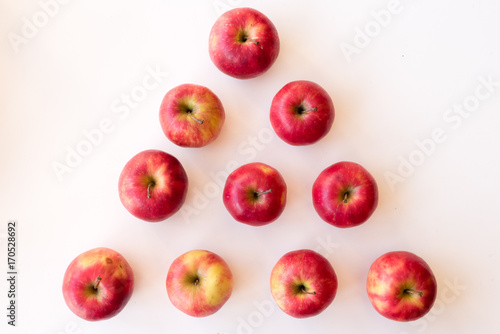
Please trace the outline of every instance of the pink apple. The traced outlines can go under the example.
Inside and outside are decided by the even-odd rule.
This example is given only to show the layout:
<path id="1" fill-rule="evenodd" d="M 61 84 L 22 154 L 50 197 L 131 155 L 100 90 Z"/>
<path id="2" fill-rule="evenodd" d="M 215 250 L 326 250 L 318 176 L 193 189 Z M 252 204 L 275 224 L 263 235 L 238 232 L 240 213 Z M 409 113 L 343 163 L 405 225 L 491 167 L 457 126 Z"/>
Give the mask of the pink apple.
<path id="1" fill-rule="evenodd" d="M 358 226 L 368 220 L 375 210 L 378 203 L 378 188 L 375 180 L 367 170 L 360 165 L 353 162 L 343 161 L 332 165 L 322 171 L 313 184 L 312 193 L 314 208 L 322 219 L 332 225 L 342 228 Z"/>
<path id="2" fill-rule="evenodd" d="M 228 11 L 221 15 L 212 27 L 209 38 L 209 54 L 212 61 L 219 70 L 228 75 L 240 79 L 246 79 L 253 78 L 262 74 L 268 70 L 278 57 L 280 47 L 280 43 L 277 30 L 271 21 L 263 13 L 251 8 L 237 8 Z"/>
<path id="3" fill-rule="evenodd" d="M 280 216 L 284 209 L 286 204 L 286 195 L 287 189 L 285 181 L 279 172 L 274 168 L 263 163 L 256 162 L 244 165 L 232 172 L 228 177 L 225 184 L 223 192 L 223 202 L 226 208 L 235 220 L 249 225 L 258 226 L 268 224 L 276 220 Z"/>
<path id="4" fill-rule="evenodd" d="M 112 249 L 100 247 L 85 252 L 76 257 L 68 266 L 64 276 L 62 289 L 65 302 L 72 312 L 83 319 L 90 321 L 94 321 L 108 319 L 115 316 L 125 307 L 132 295 L 134 284 L 134 275 L 130 266 L 122 255 Z"/>
<path id="5" fill-rule="evenodd" d="M 270 115 L 271 125 L 278 136 L 287 143 L 293 145 L 307 145 L 315 143 L 324 137 L 330 130 L 334 120 L 335 112 L 333 103 L 327 92 L 319 85 L 310 81 L 300 80 L 291 82 L 282 87 L 274 97 L 271 104 Z"/>
<path id="6" fill-rule="evenodd" d="M 437 290 L 437 283 L 431 269 L 423 259 L 412 253 L 405 251 L 396 251 L 386 253 L 375 260 L 369 270 L 366 286 L 369 299 L 375 309 L 386 318 L 398 321 L 410 321 L 419 319 L 429 312 L 435 302 Z"/>
<path id="7" fill-rule="evenodd" d="M 166 280 L 166 287 L 169 299 L 175 307 L 186 314 L 195 317 L 203 317 L 208 316 L 218 311 L 226 302 L 230 297 L 232 293 L 233 283 L 233 277 L 228 265 L 220 256 L 212 252 L 204 250 L 192 250 L 180 256 L 174 260 L 169 269 Z"/>
<path id="8" fill-rule="evenodd" d="M 200 85 L 190 84 L 182 84 L 168 91 L 164 97 L 160 109 L 160 122 L 162 130 L 168 139 L 177 145 L 184 147 L 202 147 L 214 141 L 220 134 L 225 118 L 225 114 L 223 106 L 218 97 L 210 90 L 206 87 Z"/>
<path id="9" fill-rule="evenodd" d="M 184 169 L 180 162 L 174 156 L 159 150 L 147 150 L 139 153 L 127 162 L 121 173 L 119 180 L 119 193 L 120 199 L 123 205 L 131 214 L 140 219 L 150 222 L 158 222 L 166 219 L 179 210 L 185 200 L 188 186 L 188 179 Z"/>
<path id="10" fill-rule="evenodd" d="M 323 311 L 331 304 L 335 297 L 338 285 L 337 278 L 334 269 L 326 258 L 314 251 L 305 249 L 290 252 L 281 257 L 272 269 L 271 276 L 271 293 L 278 306 L 286 313 L 292 317 L 303 318 L 314 316 L 319 314 Z"/>

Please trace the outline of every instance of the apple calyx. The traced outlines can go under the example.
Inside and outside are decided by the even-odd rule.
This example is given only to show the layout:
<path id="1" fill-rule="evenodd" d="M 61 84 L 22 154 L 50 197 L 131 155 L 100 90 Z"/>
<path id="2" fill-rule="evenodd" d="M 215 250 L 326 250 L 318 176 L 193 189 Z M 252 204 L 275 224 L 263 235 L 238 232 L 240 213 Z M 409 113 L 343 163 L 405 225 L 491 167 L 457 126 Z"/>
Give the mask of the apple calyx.
<path id="1" fill-rule="evenodd" d="M 97 289 L 102 279 L 99 274 L 96 280 L 96 282 L 93 287 L 94 290 L 97 291 Z"/>
<path id="2" fill-rule="evenodd" d="M 413 296 L 418 295 L 420 297 L 424 296 L 422 291 L 419 291 L 409 288 L 403 290 L 403 295 L 408 295 Z"/>

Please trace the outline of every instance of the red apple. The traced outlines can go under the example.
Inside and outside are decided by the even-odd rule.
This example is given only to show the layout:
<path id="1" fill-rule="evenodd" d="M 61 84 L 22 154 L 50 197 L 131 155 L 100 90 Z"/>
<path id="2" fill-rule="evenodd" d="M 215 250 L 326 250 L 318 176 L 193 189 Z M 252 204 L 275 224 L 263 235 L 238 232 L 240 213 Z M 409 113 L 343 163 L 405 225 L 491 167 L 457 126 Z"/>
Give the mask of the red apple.
<path id="1" fill-rule="evenodd" d="M 368 220 L 375 210 L 378 203 L 378 188 L 375 180 L 367 170 L 360 165 L 353 162 L 343 161 L 332 165 L 322 171 L 313 184 L 312 193 L 314 208 L 322 219 L 332 225 L 342 228 L 358 226 Z"/>
<path id="2" fill-rule="evenodd" d="M 270 119 L 273 129 L 280 138 L 287 143 L 293 145 L 307 145 L 315 143 L 325 136 L 330 130 L 334 120 L 335 112 L 333 103 L 327 92 L 319 85 L 310 81 L 301 80 L 291 82 L 282 87 L 274 97 L 272 101 L 270 112 Z"/>
<path id="3" fill-rule="evenodd" d="M 285 181 L 279 172 L 272 167 L 263 163 L 256 162 L 247 164 L 240 167 L 231 173 L 228 177 L 225 184 L 223 192 L 223 202 L 226 208 L 235 220 L 253 226 L 259 226 L 271 223 L 277 219 L 283 211 L 286 204 L 286 195 L 287 189 Z"/>
<path id="4" fill-rule="evenodd" d="M 138 218 L 150 222 L 158 222 L 166 219 L 179 210 L 185 200 L 188 184 L 187 176 L 183 167 L 179 161 L 174 156 L 159 150 L 147 150 L 139 153 L 126 163 L 119 178 L 119 193 L 120 199 L 125 208 L 133 215 Z"/>
<path id="5" fill-rule="evenodd" d="M 286 313 L 292 317 L 303 318 L 314 316 L 319 314 L 323 311 L 331 304 L 335 297 L 338 285 L 337 278 L 334 269 L 326 258 L 314 251 L 305 249 L 290 252 L 281 257 L 272 270 L 270 282 L 271 282 L 271 293 L 278 306 Z"/>
<path id="6" fill-rule="evenodd" d="M 204 250 L 192 250 L 180 256 L 174 260 L 169 269 L 166 280 L 166 287 L 169 299 L 176 308 L 189 315 L 195 317 L 203 317 L 208 316 L 218 311 L 226 302 L 230 297 L 232 293 L 233 283 L 233 276 L 226 262 L 218 255 L 212 252 Z"/>
<path id="7" fill-rule="evenodd" d="M 182 84 L 168 91 L 164 97 L 160 109 L 160 122 L 162 130 L 169 140 L 178 145 L 184 147 L 202 147 L 214 141 L 220 134 L 225 118 L 225 114 L 223 106 L 218 97 L 210 90 L 206 87 L 193 84 Z"/>
<path id="8" fill-rule="evenodd" d="M 431 269 L 423 259 L 412 253 L 405 251 L 395 251 L 386 253 L 375 260 L 369 270 L 366 286 L 369 299 L 375 309 L 382 315 L 387 318 L 398 321 L 410 321 L 419 319 L 429 312 L 435 302 L 437 290 L 437 283 Z"/>
<path id="9" fill-rule="evenodd" d="M 251 8 L 237 8 L 228 11 L 221 15 L 212 27 L 209 38 L 209 54 L 211 59 L 217 68 L 224 73 L 235 78 L 242 79 L 253 78 L 262 74 L 270 68 L 278 56 L 280 47 L 280 43 L 277 30 L 271 21 L 263 13 Z"/>
<path id="10" fill-rule="evenodd" d="M 100 247 L 85 252 L 76 257 L 68 266 L 64 276 L 62 289 L 65 302 L 72 312 L 83 319 L 90 321 L 94 321 L 108 319 L 118 314 L 126 305 L 131 297 L 134 285 L 134 275 L 130 266 L 122 255 L 112 249 Z"/>

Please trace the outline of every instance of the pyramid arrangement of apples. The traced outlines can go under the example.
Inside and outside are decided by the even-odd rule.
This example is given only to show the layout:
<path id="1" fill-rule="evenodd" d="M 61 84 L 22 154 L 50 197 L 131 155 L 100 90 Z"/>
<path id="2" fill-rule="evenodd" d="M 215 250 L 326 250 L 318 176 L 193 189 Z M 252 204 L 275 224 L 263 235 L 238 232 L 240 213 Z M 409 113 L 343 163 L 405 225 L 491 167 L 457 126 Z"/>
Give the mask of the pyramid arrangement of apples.
<path id="1" fill-rule="evenodd" d="M 63 293 L 66 304 L 77 316 L 90 321 L 107 319 L 116 315 L 125 307 L 133 292 L 134 276 L 132 269 L 122 255 L 108 248 L 96 248 L 80 254 L 68 265 L 63 282 Z M 209 35 L 209 55 L 216 67 L 224 73 L 237 79 L 251 79 L 264 73 L 272 66 L 279 54 L 280 42 L 276 28 L 266 16 L 253 8 L 238 8 L 226 12 L 217 19 Z M 160 150 L 147 150 L 137 154 L 126 163 L 119 178 L 119 194 L 122 204 L 134 217 L 149 222 L 161 222 L 177 212 L 183 204 L 187 193 L 188 177 L 182 165 L 174 156 Z M 433 306 L 436 296 L 436 280 L 430 268 L 422 258 L 405 251 L 388 252 L 376 259 L 370 267 L 366 283 L 367 294 L 375 310 L 387 318 L 398 321 L 411 321 L 423 317 Z M 279 259 L 270 273 L 270 290 L 278 306 L 291 317 L 302 318 L 315 316 L 327 308 L 334 300 L 338 287 L 336 273 L 327 259 L 315 251 L 304 249 L 289 252 Z M 192 250 L 176 258 L 169 268 L 166 280 L 167 295 L 174 306 L 181 311 L 194 317 L 204 317 L 217 312 L 231 296 L 233 285 L 233 275 L 228 265 L 218 254 L 205 250 Z M 357 226 L 367 221 L 378 205 L 378 193 L 376 181 L 365 168 L 354 162 L 342 161 L 333 164 L 321 172 L 312 186 L 312 197 L 315 210 L 324 221 L 338 228 L 347 228 Z M 167 92 L 160 106 L 159 118 L 162 129 L 168 139 L 182 147 L 202 147 L 214 141 L 221 131 L 225 120 L 225 111 L 219 98 L 208 87 L 192 84 L 183 84 Z M 316 83 L 302 80 L 288 83 L 277 92 L 270 107 L 270 122 L 277 136 L 290 145 L 310 145 L 321 139 L 329 132 L 334 120 L 334 106 L 328 93 Z M 286 204 L 287 186 L 281 174 L 274 168 L 259 161 L 241 166 L 228 176 L 223 191 L 223 204 L 236 221 L 253 226 L 261 226 L 275 221 L 282 213 Z"/>

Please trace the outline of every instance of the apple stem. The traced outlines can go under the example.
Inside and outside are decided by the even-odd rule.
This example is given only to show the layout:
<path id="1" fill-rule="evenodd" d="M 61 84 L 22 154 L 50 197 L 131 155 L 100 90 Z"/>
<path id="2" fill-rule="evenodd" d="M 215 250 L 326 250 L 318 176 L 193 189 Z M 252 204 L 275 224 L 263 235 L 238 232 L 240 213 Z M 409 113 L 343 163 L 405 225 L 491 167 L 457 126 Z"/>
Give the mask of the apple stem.
<path id="1" fill-rule="evenodd" d="M 254 43 L 255 45 L 260 46 L 261 49 L 263 49 L 262 45 L 259 45 L 259 41 L 256 41 L 255 39 L 248 37 L 246 37 L 246 40 L 248 40 Z"/>
<path id="2" fill-rule="evenodd" d="M 421 297 L 422 297 L 423 293 L 422 291 L 417 291 L 413 289 L 405 289 L 404 292 L 405 293 L 413 295 L 415 295 L 415 294 Z"/>
<path id="3" fill-rule="evenodd" d="M 94 290 L 98 290 L 97 289 L 101 281 L 101 278 L 99 274 L 96 280 L 97 281 L 95 285 L 94 286 Z"/>
<path id="4" fill-rule="evenodd" d="M 297 106 L 296 113 L 299 115 L 307 114 L 309 112 L 313 111 L 317 111 L 317 107 L 311 108 L 305 108 L 304 105 L 300 104 L 302 105 Z"/>
<path id="5" fill-rule="evenodd" d="M 197 118 L 190 112 L 187 114 L 189 114 L 191 118 L 200 124 L 200 125 L 203 124 L 204 121 Z"/>
<path id="6" fill-rule="evenodd" d="M 302 113 L 306 113 L 312 111 L 317 111 L 317 107 L 312 108 L 306 109 L 301 111 Z"/>
<path id="7" fill-rule="evenodd" d="M 194 282 L 194 284 L 196 287 L 199 283 L 199 281 L 197 278 Z"/>
<path id="8" fill-rule="evenodd" d="M 152 182 L 148 184 L 147 193 L 147 198 L 151 198 L 151 194 L 150 190 L 151 186 L 154 186 L 154 183 Z"/>
<path id="9" fill-rule="evenodd" d="M 301 291 L 302 291 L 302 293 L 313 295 L 316 295 L 316 292 L 315 291 L 311 292 L 307 291 L 304 286 Z"/>
<path id="10" fill-rule="evenodd" d="M 268 190 L 261 192 L 255 192 L 255 194 L 253 194 L 257 197 L 261 197 L 260 196 L 267 193 L 271 193 L 272 191 L 272 189 L 268 189 Z"/>
<path id="11" fill-rule="evenodd" d="M 347 191 L 344 195 L 343 203 L 347 203 L 348 194 Z"/>

